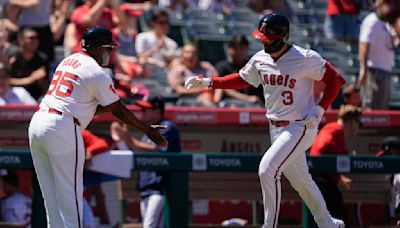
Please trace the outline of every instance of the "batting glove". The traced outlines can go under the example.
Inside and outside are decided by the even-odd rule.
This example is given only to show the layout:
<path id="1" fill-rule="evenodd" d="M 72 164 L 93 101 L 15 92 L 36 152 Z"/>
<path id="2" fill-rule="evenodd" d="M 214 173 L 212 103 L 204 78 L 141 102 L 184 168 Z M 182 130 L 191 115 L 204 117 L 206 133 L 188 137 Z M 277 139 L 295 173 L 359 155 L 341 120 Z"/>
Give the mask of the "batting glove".
<path id="1" fill-rule="evenodd" d="M 198 76 L 190 77 L 190 78 L 186 80 L 185 84 L 185 88 L 187 89 L 196 88 L 203 88 L 210 87 L 212 84 L 212 79 L 210 78 L 206 78 L 202 76 L 204 75 L 196 75 Z"/>
<path id="2" fill-rule="evenodd" d="M 308 113 L 304 121 L 305 124 L 307 128 L 309 128 L 313 129 L 318 127 L 322 119 L 325 112 L 325 110 L 322 106 L 318 105 Z"/>

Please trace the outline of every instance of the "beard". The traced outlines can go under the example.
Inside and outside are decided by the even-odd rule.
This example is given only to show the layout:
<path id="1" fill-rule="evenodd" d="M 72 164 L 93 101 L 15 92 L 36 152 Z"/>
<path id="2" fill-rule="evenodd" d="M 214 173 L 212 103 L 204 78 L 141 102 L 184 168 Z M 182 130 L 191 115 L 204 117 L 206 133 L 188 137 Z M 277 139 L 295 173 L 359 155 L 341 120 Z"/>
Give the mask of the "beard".
<path id="1" fill-rule="evenodd" d="M 285 43 L 286 42 L 282 39 L 280 40 L 278 40 L 269 45 L 264 45 L 264 51 L 269 54 L 271 54 L 280 50 L 284 47 Z"/>
<path id="2" fill-rule="evenodd" d="M 109 65 L 110 58 L 110 54 L 106 52 L 103 52 L 101 58 L 102 61 L 101 66 L 105 67 Z"/>

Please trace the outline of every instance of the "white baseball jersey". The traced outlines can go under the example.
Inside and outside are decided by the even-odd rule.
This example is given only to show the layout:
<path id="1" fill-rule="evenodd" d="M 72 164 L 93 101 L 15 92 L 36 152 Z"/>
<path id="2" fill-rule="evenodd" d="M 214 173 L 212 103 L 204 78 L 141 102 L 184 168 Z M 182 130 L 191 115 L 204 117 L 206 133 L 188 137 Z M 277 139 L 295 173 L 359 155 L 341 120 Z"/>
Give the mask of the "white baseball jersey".
<path id="1" fill-rule="evenodd" d="M 322 79 L 325 72 L 325 60 L 316 52 L 312 50 L 308 50 L 292 44 L 292 47 L 275 62 L 268 53 L 267 55 L 264 50 L 257 52 L 239 72 L 242 79 L 255 87 L 262 85 L 264 92 L 266 109 L 268 110 L 266 115 L 268 119 L 277 120 L 287 120 L 291 121 L 303 119 L 307 114 L 309 110 L 315 107 L 315 103 L 313 95 L 313 90 L 314 80 L 318 81 Z"/>
<path id="2" fill-rule="evenodd" d="M 43 99 L 41 105 L 56 109 L 64 114 L 70 115 L 76 118 L 80 121 L 82 130 L 86 127 L 92 119 L 95 113 L 98 104 L 106 106 L 120 99 L 115 92 L 112 80 L 93 58 L 83 53 L 76 53 L 64 59 L 57 67 L 46 95 Z"/>

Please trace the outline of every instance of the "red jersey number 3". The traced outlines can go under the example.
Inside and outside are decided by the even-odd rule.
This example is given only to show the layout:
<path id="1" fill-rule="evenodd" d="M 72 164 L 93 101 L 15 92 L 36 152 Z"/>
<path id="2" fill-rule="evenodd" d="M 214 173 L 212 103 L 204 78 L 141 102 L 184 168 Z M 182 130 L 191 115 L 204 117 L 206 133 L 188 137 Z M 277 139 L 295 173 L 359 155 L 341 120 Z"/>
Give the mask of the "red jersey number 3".
<path id="1" fill-rule="evenodd" d="M 49 95 L 53 94 L 55 91 L 55 95 L 61 97 L 68 97 L 71 93 L 73 89 L 73 85 L 71 81 L 75 81 L 78 77 L 77 76 L 67 72 L 60 71 L 56 71 L 54 75 L 50 84 L 49 89 L 47 93 Z"/>

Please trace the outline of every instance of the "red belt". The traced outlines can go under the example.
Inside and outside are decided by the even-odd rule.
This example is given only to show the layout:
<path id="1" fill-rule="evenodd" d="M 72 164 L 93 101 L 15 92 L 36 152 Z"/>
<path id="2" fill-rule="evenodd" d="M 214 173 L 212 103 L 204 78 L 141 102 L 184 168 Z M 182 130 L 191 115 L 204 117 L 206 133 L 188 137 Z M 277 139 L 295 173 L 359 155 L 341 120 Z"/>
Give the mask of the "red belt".
<path id="1" fill-rule="evenodd" d="M 50 109 L 45 110 L 47 109 L 43 109 L 43 111 L 48 111 L 46 112 L 51 113 L 59 115 L 63 115 L 63 113 L 62 112 L 52 108 L 48 108 Z M 75 124 L 79 126 L 81 125 L 79 120 L 77 118 L 73 117 L 73 120 Z M 38 112 L 40 109 L 40 107 L 38 107 L 37 110 Z"/>
<path id="2" fill-rule="evenodd" d="M 290 122 L 291 121 L 278 121 L 270 120 L 270 123 L 276 127 L 283 127 L 287 126 Z"/>

